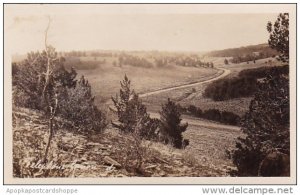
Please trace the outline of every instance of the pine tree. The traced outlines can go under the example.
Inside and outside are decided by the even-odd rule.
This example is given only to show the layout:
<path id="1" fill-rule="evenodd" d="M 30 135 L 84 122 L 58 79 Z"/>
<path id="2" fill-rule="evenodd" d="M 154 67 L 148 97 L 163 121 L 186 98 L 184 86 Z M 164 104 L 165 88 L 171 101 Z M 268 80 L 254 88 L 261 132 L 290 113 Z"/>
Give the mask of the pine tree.
<path id="1" fill-rule="evenodd" d="M 116 108 L 116 112 L 118 116 L 119 124 L 113 124 L 123 132 L 131 133 L 135 133 L 142 137 L 146 139 L 156 139 L 157 135 L 158 124 L 159 124 L 157 120 L 151 119 L 149 114 L 147 112 L 146 106 L 142 104 L 142 102 L 134 91 L 130 89 L 131 82 L 125 74 L 124 80 L 120 82 L 121 86 L 120 92 L 114 97 L 111 98 Z"/>
<path id="2" fill-rule="evenodd" d="M 181 124 L 181 114 L 179 110 L 179 107 L 172 101 L 168 98 L 168 99 L 167 103 L 162 106 L 162 110 L 160 112 L 160 117 L 161 123 L 160 128 L 160 132 L 162 139 L 163 142 L 167 144 L 169 143 L 173 145 L 174 147 L 178 148 L 182 148 L 184 144 L 183 142 L 183 138 L 182 133 L 187 130 L 188 125 L 187 123 L 183 124 Z M 185 141 L 186 145 L 187 141 Z"/>
<path id="3" fill-rule="evenodd" d="M 250 104 L 249 110 L 246 114 L 242 122 L 242 130 L 246 137 L 240 137 L 236 143 L 236 148 L 233 152 L 232 158 L 235 165 L 237 166 L 238 170 L 237 174 L 241 176 L 258 176 L 261 162 L 270 154 L 275 152 L 280 155 L 290 155 L 290 144 L 289 121 L 289 82 L 288 75 L 274 71 L 266 78 L 264 82 L 259 85 L 259 90 Z M 268 167 L 266 168 L 271 170 L 265 171 L 274 176 L 279 176 L 280 170 L 274 170 L 274 168 Z M 289 166 L 287 163 L 283 166 Z M 282 168 L 276 167 L 280 169 Z"/>
<path id="4" fill-rule="evenodd" d="M 229 63 L 227 59 L 225 59 L 224 62 L 225 65 L 228 65 Z"/>
<path id="5" fill-rule="evenodd" d="M 271 22 L 268 22 L 267 27 L 267 29 L 270 35 L 268 42 L 271 48 L 277 50 L 280 54 L 278 58 L 280 61 L 288 63 L 289 61 L 289 14 L 287 13 L 280 13 L 273 25 L 272 24 Z"/>
<path id="6" fill-rule="evenodd" d="M 78 81 L 76 86 L 72 88 L 66 88 L 64 93 L 60 97 L 61 100 L 59 106 L 59 115 L 68 120 L 72 122 L 74 127 L 79 131 L 84 130 L 85 133 L 93 131 L 97 132 L 101 132 L 105 128 L 107 124 L 105 114 L 95 106 L 94 99 L 95 99 L 92 94 L 92 90 L 91 86 L 87 80 L 82 76 Z"/>

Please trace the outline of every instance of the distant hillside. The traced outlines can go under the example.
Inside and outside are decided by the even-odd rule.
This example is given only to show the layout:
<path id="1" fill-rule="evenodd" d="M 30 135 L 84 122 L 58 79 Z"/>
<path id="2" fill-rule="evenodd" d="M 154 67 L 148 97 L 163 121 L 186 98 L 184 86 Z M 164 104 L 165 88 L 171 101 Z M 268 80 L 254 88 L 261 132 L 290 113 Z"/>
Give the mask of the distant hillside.
<path id="1" fill-rule="evenodd" d="M 236 48 L 232 48 L 221 50 L 212 51 L 205 54 L 206 56 L 215 57 L 243 57 L 253 55 L 263 55 L 265 58 L 275 56 L 279 53 L 273 49 L 272 50 L 266 42 L 265 44 L 253 45 L 242 47 Z"/>

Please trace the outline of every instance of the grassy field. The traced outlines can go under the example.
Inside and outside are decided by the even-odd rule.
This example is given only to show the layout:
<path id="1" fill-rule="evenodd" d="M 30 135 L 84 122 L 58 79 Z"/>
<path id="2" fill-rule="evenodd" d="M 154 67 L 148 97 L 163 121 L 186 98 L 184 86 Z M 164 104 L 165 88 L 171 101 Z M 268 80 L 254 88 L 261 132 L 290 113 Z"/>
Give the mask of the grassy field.
<path id="1" fill-rule="evenodd" d="M 96 98 L 97 106 L 109 102 L 111 96 L 113 96 L 119 92 L 120 82 L 124 77 L 125 73 L 131 81 L 132 87 L 137 93 L 143 93 L 157 90 L 204 80 L 215 76 L 221 72 L 216 69 L 176 66 L 170 65 L 166 67 L 158 68 L 147 68 L 127 66 L 113 66 L 112 64 L 115 58 L 108 57 L 105 64 L 99 64 L 96 69 L 86 70 L 78 70 L 78 76 L 84 75 L 89 81 L 91 83 L 93 92 Z M 208 98 L 204 98 L 202 95 L 204 90 L 208 83 L 199 85 L 160 93 L 142 98 L 149 111 L 155 112 L 159 111 L 163 102 L 170 98 L 184 106 L 194 105 L 204 110 L 215 108 L 223 111 L 227 111 L 235 113 L 241 116 L 247 111 L 251 100 L 251 98 L 239 98 L 223 101 L 216 102 Z M 232 72 L 226 77 L 234 77 L 242 70 L 261 67 L 278 65 L 278 63 L 272 58 L 257 60 L 256 63 L 250 62 L 249 64 L 245 63 L 224 65 L 224 58 L 219 58 L 205 57 L 204 60 L 210 61 L 214 62 L 215 66 L 228 69 Z M 82 57 L 81 61 L 103 60 L 103 58 Z"/>
<path id="2" fill-rule="evenodd" d="M 200 163 L 204 165 L 209 166 L 213 169 L 225 170 L 229 167 L 233 166 L 231 161 L 226 154 L 226 150 L 230 150 L 234 149 L 235 145 L 236 138 L 242 135 L 241 131 L 232 129 L 226 129 L 221 127 L 223 126 L 212 128 L 209 122 L 207 127 L 202 126 L 200 127 L 196 125 L 189 124 L 189 129 L 184 133 L 184 137 L 190 141 L 190 146 L 185 147 L 186 152 L 194 155 L 195 159 L 196 157 Z M 203 120 L 201 124 L 205 123 Z"/>
<path id="3" fill-rule="evenodd" d="M 131 81 L 132 87 L 137 93 L 142 93 L 155 90 L 162 89 L 167 87 L 176 86 L 202 80 L 215 74 L 219 71 L 218 70 L 209 68 L 197 68 L 191 67 L 173 66 L 169 66 L 165 68 L 139 68 L 130 66 L 116 67 L 109 65 L 100 65 L 97 69 L 91 70 L 79 70 L 77 75 L 84 75 L 88 80 L 90 84 L 91 82 L 93 92 L 96 97 L 96 102 L 101 103 L 106 102 L 112 96 L 119 92 L 120 86 L 120 81 L 123 80 L 125 73 Z"/>

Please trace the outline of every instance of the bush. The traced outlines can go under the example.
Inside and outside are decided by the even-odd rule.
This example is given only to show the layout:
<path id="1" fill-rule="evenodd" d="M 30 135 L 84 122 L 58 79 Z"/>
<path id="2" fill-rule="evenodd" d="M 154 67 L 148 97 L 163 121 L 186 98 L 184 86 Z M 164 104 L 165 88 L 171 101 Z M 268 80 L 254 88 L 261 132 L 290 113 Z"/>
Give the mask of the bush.
<path id="1" fill-rule="evenodd" d="M 59 105 L 59 113 L 62 117 L 71 121 L 75 127 L 79 130 L 91 131 L 92 130 L 98 132 L 102 131 L 107 125 L 106 118 L 103 112 L 100 111 L 94 104 L 94 97 L 92 96 L 91 87 L 87 80 L 82 76 L 80 80 L 77 83 L 76 87 L 67 89 L 61 98 Z"/>
<path id="2" fill-rule="evenodd" d="M 197 117 L 201 117 L 203 113 L 201 109 L 196 107 L 197 106 L 191 105 L 190 105 L 187 109 L 190 113 Z"/>
<path id="3" fill-rule="evenodd" d="M 239 125 L 240 121 L 240 116 L 235 114 L 231 112 L 226 111 L 222 111 L 224 112 L 221 112 L 221 121 L 219 121 L 226 124 L 235 125 Z"/>
<path id="4" fill-rule="evenodd" d="M 240 119 L 241 118 L 237 115 L 231 112 L 226 111 L 222 111 L 222 112 L 216 109 L 211 109 L 204 111 L 203 111 L 199 108 L 193 105 L 188 106 L 190 107 L 185 108 L 181 108 L 182 112 L 185 113 L 193 115 L 193 116 L 206 119 L 220 122 L 225 124 L 234 125 L 239 125 Z"/>
<path id="5" fill-rule="evenodd" d="M 289 120 L 289 80 L 287 74 L 281 74 L 279 70 L 275 70 L 259 85 L 259 89 L 251 103 L 249 109 L 242 122 L 242 130 L 246 136 L 245 138 L 239 138 L 236 144 L 236 149 L 232 151 L 232 155 L 233 162 L 237 167 L 238 171 L 234 174 L 241 176 L 255 176 L 259 175 L 266 176 L 277 176 L 289 174 L 290 173 L 282 173 L 279 171 L 274 169 L 274 162 L 270 167 L 264 165 L 264 171 L 260 173 L 261 167 L 261 163 L 266 161 L 269 155 L 274 153 L 279 154 L 276 156 L 282 156 L 284 155 L 289 157 L 290 153 L 290 143 Z M 283 170 L 282 166 L 286 167 L 290 164 L 281 164 L 281 158 L 276 158 L 280 161 L 275 162 L 275 166 L 277 163 L 277 169 Z M 264 173 L 268 173 L 268 175 L 264 175 Z"/>
<path id="6" fill-rule="evenodd" d="M 219 110 L 215 109 L 209 109 L 205 111 L 204 110 L 203 116 L 202 114 L 203 118 L 205 118 L 209 120 L 221 121 L 221 114 Z"/>
<path id="7" fill-rule="evenodd" d="M 160 112 L 160 121 L 161 119 L 160 131 L 161 141 L 162 141 L 166 144 L 171 143 L 174 147 L 178 148 L 182 148 L 189 144 L 188 140 L 183 141 L 183 138 L 182 133 L 187 129 L 188 125 L 187 123 L 183 124 L 181 124 L 181 114 L 178 107 L 174 102 L 169 99 L 168 99 L 167 103 L 162 106 L 162 110 Z"/>

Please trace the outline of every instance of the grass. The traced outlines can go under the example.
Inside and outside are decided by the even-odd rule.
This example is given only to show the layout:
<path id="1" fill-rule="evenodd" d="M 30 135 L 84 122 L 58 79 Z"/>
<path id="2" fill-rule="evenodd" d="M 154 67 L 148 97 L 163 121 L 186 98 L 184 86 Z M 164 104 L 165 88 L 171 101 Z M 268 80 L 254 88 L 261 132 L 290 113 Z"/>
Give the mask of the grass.
<path id="1" fill-rule="evenodd" d="M 79 70 L 77 75 L 85 75 L 92 87 L 93 92 L 96 97 L 96 103 L 100 104 L 100 103 L 108 101 L 112 95 L 113 96 L 119 92 L 120 84 L 120 80 L 123 80 L 125 73 L 131 81 L 132 87 L 137 93 L 142 93 L 179 85 L 185 84 L 197 81 L 216 74 L 219 70 L 208 68 L 199 68 L 189 67 L 173 66 L 169 66 L 165 68 L 139 68 L 130 66 L 116 67 L 107 64 L 99 66 L 96 70 Z"/>
<path id="2" fill-rule="evenodd" d="M 190 145 L 186 147 L 186 153 L 193 154 L 196 159 L 203 165 L 209 166 L 213 168 L 222 169 L 226 167 L 233 167 L 232 162 L 228 158 L 226 154 L 226 149 L 229 150 L 233 149 L 235 145 L 235 141 L 237 137 L 242 135 L 241 131 L 234 130 L 224 129 L 220 126 L 213 129 L 205 127 L 201 127 L 190 124 L 188 130 L 184 134 L 184 138 L 189 139 Z"/>

